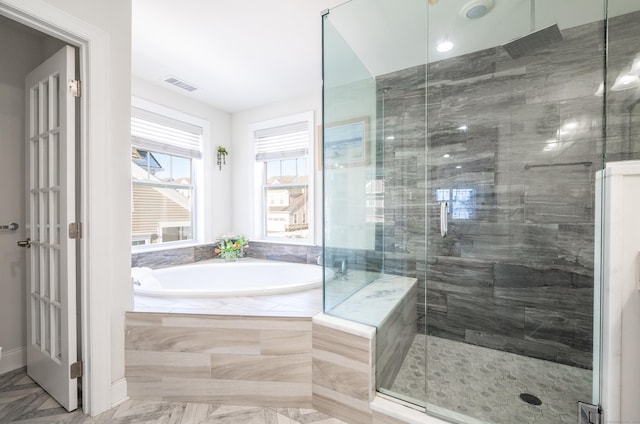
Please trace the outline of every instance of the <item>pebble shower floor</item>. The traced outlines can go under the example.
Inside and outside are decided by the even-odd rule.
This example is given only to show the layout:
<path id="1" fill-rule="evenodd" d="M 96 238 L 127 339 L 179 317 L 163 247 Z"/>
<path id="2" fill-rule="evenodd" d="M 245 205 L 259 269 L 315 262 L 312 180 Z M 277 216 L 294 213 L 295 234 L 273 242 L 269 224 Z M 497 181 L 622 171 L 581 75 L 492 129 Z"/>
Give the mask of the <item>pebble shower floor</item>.
<path id="1" fill-rule="evenodd" d="M 591 400 L 592 372 L 588 370 L 435 337 L 417 334 L 390 391 L 415 400 L 425 400 L 425 382 L 427 403 L 478 419 L 483 422 L 495 424 L 531 423 L 542 424 L 575 424 L 577 420 L 577 402 Z M 538 406 L 530 405 L 520 398 L 521 393 L 529 393 L 539 398 L 543 403 Z M 427 352 L 425 381 L 425 344 Z"/>

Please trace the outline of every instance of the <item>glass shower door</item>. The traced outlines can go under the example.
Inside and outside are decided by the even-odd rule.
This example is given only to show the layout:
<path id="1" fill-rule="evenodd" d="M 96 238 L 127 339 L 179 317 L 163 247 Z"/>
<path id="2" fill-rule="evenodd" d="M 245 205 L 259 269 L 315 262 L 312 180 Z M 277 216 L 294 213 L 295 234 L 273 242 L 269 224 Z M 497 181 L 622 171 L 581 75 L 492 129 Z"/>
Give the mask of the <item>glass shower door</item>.
<path id="1" fill-rule="evenodd" d="M 576 423 L 578 401 L 592 402 L 594 291 L 595 174 L 603 165 L 602 97 L 595 95 L 603 76 L 604 2 L 566 2 L 583 9 L 580 17 L 570 19 L 555 2 L 531 0 L 496 4 L 485 13 L 452 13 L 438 3 L 429 8 L 428 21 L 430 40 L 427 74 L 427 165 L 426 182 L 427 224 L 426 341 L 427 410 L 449 416 L 457 414 L 491 423 Z M 455 44 L 449 52 L 439 51 L 439 43 L 447 39 Z M 449 222 L 446 237 L 441 236 L 442 220 Z"/>
<path id="2" fill-rule="evenodd" d="M 331 11 L 328 20 L 333 40 L 325 34 L 325 128 L 337 121 L 347 132 L 325 130 L 325 263 L 341 273 L 346 263 L 346 277 L 325 286 L 325 311 L 332 313 L 381 277 L 395 276 L 416 280 L 415 311 L 404 316 L 403 341 L 389 361 L 388 344 L 378 342 L 377 391 L 422 406 L 427 413 L 460 422 L 518 423 L 576 423 L 577 401 L 598 402 L 597 354 L 599 300 L 594 269 L 596 172 L 604 167 L 604 106 L 605 0 L 524 0 L 504 2 L 353 0 Z M 349 165 L 326 144 L 350 153 L 345 134 L 364 121 L 368 123 L 368 158 Z M 638 114 L 632 103 L 621 100 L 626 110 L 619 117 L 620 146 L 612 153 L 634 157 Z M 619 63 L 633 70 L 635 55 L 623 41 L 631 36 L 637 17 L 618 12 L 619 46 L 628 53 Z M 377 302 L 359 304 L 359 313 L 381 315 Z M 358 315 L 346 314 L 341 317 L 358 321 Z"/>

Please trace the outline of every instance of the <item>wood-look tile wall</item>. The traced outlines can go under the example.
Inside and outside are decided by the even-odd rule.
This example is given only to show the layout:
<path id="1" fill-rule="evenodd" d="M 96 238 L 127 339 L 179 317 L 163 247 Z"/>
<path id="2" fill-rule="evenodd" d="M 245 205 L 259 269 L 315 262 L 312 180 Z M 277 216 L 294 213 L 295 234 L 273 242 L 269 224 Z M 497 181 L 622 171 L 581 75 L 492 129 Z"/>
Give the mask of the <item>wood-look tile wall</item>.
<path id="1" fill-rule="evenodd" d="M 376 341 L 376 387 L 390 389 L 396 377 L 413 342 L 416 333 L 417 311 L 417 284 L 414 283 L 406 294 L 384 320 L 377 326 Z"/>
<path id="2" fill-rule="evenodd" d="M 375 393 L 374 368 L 375 364 L 374 327 L 369 327 L 369 332 L 366 336 L 353 334 L 329 327 L 314 318 L 312 343 L 313 349 L 313 381 L 312 388 L 314 409 L 330 414 L 335 417 L 353 424 L 370 424 L 372 420 L 372 413 L 370 409 L 370 404 Z"/>
<path id="3" fill-rule="evenodd" d="M 126 320 L 125 370 L 130 398 L 140 400 L 162 400 L 214 402 L 227 404 L 310 408 L 311 404 L 311 382 L 312 378 L 311 355 L 311 318 L 226 316 L 164 314 L 128 312 Z"/>

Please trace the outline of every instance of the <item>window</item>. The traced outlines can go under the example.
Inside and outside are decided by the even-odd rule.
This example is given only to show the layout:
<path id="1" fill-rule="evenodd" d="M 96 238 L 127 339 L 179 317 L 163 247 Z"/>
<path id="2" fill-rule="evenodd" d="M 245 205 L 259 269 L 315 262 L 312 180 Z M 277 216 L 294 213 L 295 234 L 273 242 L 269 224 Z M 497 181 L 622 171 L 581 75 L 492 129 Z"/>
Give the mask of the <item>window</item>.
<path id="1" fill-rule="evenodd" d="M 132 246 L 138 246 L 174 242 L 187 241 L 196 239 L 195 224 L 197 168 L 200 168 L 202 128 L 186 122 L 139 108 L 133 107 L 131 120 L 132 134 L 131 162 L 132 184 Z"/>
<path id="2" fill-rule="evenodd" d="M 313 170 L 310 155 L 310 146 L 313 140 L 313 113 L 311 112 L 273 121 L 265 122 L 254 126 L 252 135 L 255 143 L 257 179 L 258 202 L 262 207 L 257 208 L 257 224 L 262 239 L 280 239 L 312 241 L 312 230 L 308 217 L 312 216 L 310 188 L 311 175 Z"/>

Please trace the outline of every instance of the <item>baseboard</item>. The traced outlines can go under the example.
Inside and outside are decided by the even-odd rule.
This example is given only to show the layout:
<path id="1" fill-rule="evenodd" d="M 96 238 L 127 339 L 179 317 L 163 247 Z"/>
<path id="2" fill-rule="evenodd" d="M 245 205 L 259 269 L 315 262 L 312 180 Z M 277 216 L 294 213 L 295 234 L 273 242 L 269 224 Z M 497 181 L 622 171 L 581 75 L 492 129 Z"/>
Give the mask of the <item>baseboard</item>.
<path id="1" fill-rule="evenodd" d="M 6 351 L 3 349 L 2 357 L 0 359 L 0 374 L 15 370 L 26 366 L 26 349 L 27 348 L 23 347 L 18 348 Z"/>
<path id="2" fill-rule="evenodd" d="M 112 407 L 117 405 L 129 399 L 128 396 L 127 382 L 125 378 L 124 378 L 112 383 L 111 391 L 111 395 Z"/>

